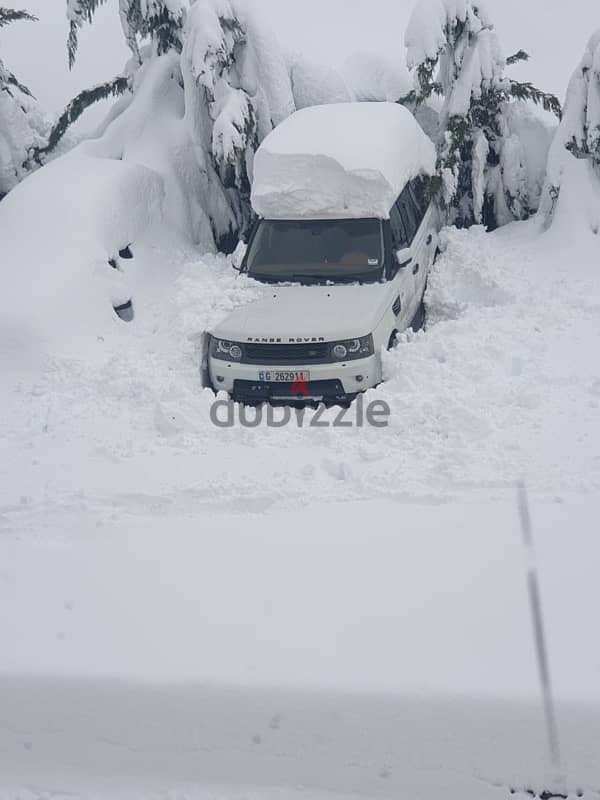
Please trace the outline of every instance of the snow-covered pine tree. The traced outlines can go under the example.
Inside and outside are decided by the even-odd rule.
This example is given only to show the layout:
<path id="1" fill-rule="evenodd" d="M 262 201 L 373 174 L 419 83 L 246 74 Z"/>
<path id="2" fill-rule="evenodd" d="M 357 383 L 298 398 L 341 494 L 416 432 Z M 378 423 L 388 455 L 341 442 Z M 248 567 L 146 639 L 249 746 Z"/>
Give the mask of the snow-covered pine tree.
<path id="1" fill-rule="evenodd" d="M 556 97 L 542 92 L 530 84 L 512 80 L 505 76 L 506 66 L 529 58 L 523 50 L 508 59 L 504 57 L 492 20 L 483 0 L 419 0 L 407 29 L 408 66 L 416 75 L 416 89 L 401 100 L 418 106 L 435 94 L 443 97 L 438 144 L 438 177 L 432 186 L 448 216 L 449 222 L 462 226 L 483 223 L 492 229 L 515 219 L 525 219 L 536 210 L 527 185 L 526 155 L 518 138 L 512 132 L 509 105 L 520 100 L 529 100 L 560 116 L 560 104 Z"/>
<path id="2" fill-rule="evenodd" d="M 119 0 L 119 13 L 124 36 L 138 66 L 142 63 L 140 48 L 141 42 L 149 38 L 153 52 L 160 56 L 172 49 L 180 53 L 182 49 L 183 29 L 185 18 L 185 10 L 181 0 Z M 127 75 L 120 75 L 107 82 L 85 90 L 71 100 L 53 127 L 46 144 L 32 152 L 32 161 L 42 163 L 43 158 L 54 150 L 70 125 L 76 121 L 88 107 L 99 101 L 124 94 L 131 86 L 131 72 Z M 78 45 L 78 31 L 84 24 L 92 22 L 96 10 L 107 0 L 67 0 L 67 17 L 69 21 L 68 52 L 70 69 L 74 66 Z"/>
<path id="3" fill-rule="evenodd" d="M 149 38 L 159 55 L 174 49 L 181 53 L 182 45 L 182 30 L 185 19 L 185 12 L 182 0 L 119 0 L 119 13 L 126 42 L 139 62 L 139 40 Z M 68 42 L 69 66 L 74 66 L 78 45 L 78 32 L 84 24 L 92 22 L 95 12 L 107 0 L 67 0 L 67 17 L 70 24 Z"/>
<path id="4" fill-rule="evenodd" d="M 142 34 L 150 37 L 156 49 L 158 56 L 172 49 L 181 52 L 182 48 L 182 31 L 185 19 L 185 11 L 181 0 L 139 0 L 141 13 L 146 30 Z"/>
<path id="5" fill-rule="evenodd" d="M 190 124 L 190 133 L 197 148 L 206 154 L 228 196 L 232 217 L 228 219 L 217 213 L 210 214 L 217 243 L 220 249 L 230 250 L 247 231 L 252 219 L 250 200 L 253 158 L 260 142 L 273 126 L 294 110 L 291 85 L 288 70 L 274 43 L 245 15 L 243 5 L 231 0 L 195 0 L 190 7 L 182 58 L 182 70 L 186 95 L 186 117 Z"/>
<path id="6" fill-rule="evenodd" d="M 580 62 L 570 80 L 565 100 L 563 117 L 554 138 L 548 159 L 546 179 L 540 213 L 546 223 L 551 222 L 561 191 L 566 168 L 573 172 L 573 158 L 589 163 L 589 182 L 597 186 L 600 179 L 600 29 L 590 38 Z"/>
<path id="7" fill-rule="evenodd" d="M 142 115 L 149 135 L 169 119 L 175 136 L 172 142 L 157 134 L 154 148 L 160 161 L 159 172 L 168 166 L 170 188 L 184 212 L 180 221 L 194 239 L 226 251 L 234 248 L 251 223 L 250 191 L 254 153 L 263 138 L 295 109 L 291 80 L 285 58 L 259 11 L 242 0 L 188 0 L 168 0 L 119 0 L 119 11 L 125 38 L 133 55 L 124 76 L 82 93 L 68 105 L 52 131 L 48 147 L 37 152 L 42 159 L 58 141 L 69 125 L 95 100 L 131 90 L 133 96 L 123 98 L 110 114 L 105 131 L 112 151 L 122 151 L 117 142 L 131 143 L 129 125 L 137 125 Z M 69 53 L 71 63 L 76 53 L 78 32 L 105 0 L 66 0 L 70 22 Z M 153 94 L 159 80 L 161 92 Z"/>
<path id="8" fill-rule="evenodd" d="M 231 250 L 235 245 L 239 231 L 244 231 L 250 220 L 249 202 L 251 181 L 250 170 L 252 156 L 258 145 L 257 117 L 256 108 L 251 97 L 241 86 L 239 64 L 243 63 L 243 49 L 246 45 L 246 34 L 241 21 L 229 0 L 197 0 L 191 5 L 182 58 L 182 70 L 186 95 L 186 117 L 189 123 L 189 130 L 197 150 L 210 169 L 214 169 L 229 200 L 229 213 L 225 216 L 216 209 L 211 209 L 210 218 L 219 249 Z"/>
<path id="9" fill-rule="evenodd" d="M 28 160 L 30 150 L 43 142 L 46 131 L 45 122 L 30 91 L 12 72 L 0 58 L 0 199 L 23 178 L 29 169 Z M 35 21 L 36 17 L 26 11 L 0 7 L 0 29 L 13 22 L 22 20 Z"/>

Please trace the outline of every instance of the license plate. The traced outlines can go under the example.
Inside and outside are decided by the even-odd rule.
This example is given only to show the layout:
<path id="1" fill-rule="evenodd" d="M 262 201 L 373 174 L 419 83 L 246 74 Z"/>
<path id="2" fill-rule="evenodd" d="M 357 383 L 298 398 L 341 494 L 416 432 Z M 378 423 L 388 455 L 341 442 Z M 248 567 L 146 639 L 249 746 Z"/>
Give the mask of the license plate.
<path id="1" fill-rule="evenodd" d="M 280 370 L 275 370 L 271 371 L 260 371 L 258 375 L 259 381 L 273 383 L 292 383 L 298 381 L 308 382 L 310 379 L 310 372 L 306 371 Z"/>

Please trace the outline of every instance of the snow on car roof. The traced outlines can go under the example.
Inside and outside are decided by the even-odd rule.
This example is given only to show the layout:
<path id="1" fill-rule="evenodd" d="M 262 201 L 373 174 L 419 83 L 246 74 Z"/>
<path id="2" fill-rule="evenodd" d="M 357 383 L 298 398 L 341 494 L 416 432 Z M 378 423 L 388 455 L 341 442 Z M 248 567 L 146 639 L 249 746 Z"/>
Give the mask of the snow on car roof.
<path id="1" fill-rule="evenodd" d="M 267 136 L 255 155 L 252 205 L 258 216 L 273 219 L 389 217 L 390 209 L 407 182 L 421 173 L 432 174 L 435 168 L 435 148 L 407 108 L 395 103 L 366 103 L 333 104 L 306 108 L 290 116 Z"/>

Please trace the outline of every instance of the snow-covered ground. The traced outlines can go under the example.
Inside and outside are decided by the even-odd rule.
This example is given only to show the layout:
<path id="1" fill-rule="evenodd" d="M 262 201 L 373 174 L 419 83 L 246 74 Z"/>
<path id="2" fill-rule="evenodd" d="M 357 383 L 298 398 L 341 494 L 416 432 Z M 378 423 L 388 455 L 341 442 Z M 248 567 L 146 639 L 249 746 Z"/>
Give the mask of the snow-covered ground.
<path id="1" fill-rule="evenodd" d="M 64 327 L 62 345 L 69 357 L 50 356 L 28 373 L 19 369 L 20 350 L 13 350 L 3 387 L 2 435 L 6 450 L 0 483 L 3 513 L 11 527 L 26 529 L 82 503 L 91 510 L 110 513 L 115 503 L 123 511 L 162 507 L 197 512 L 207 510 L 256 511 L 354 499 L 431 497 L 450 500 L 480 490 L 500 496 L 522 476 L 544 500 L 597 491 L 600 485 L 599 426 L 600 376 L 593 346 L 599 335 L 600 286 L 596 275 L 595 250 L 582 233 L 582 247 L 553 230 L 540 237 L 535 223 L 512 226 L 489 236 L 481 230 L 448 233 L 448 249 L 438 262 L 428 290 L 428 331 L 407 337 L 385 358 L 387 381 L 366 398 L 387 400 L 392 410 L 389 428 L 318 429 L 293 424 L 283 428 L 217 428 L 209 421 L 213 395 L 199 386 L 199 336 L 237 305 L 251 300 L 259 290 L 236 274 L 223 256 L 174 263 L 182 253 L 134 246 L 135 260 L 122 263 L 136 310 L 136 321 L 128 327 L 116 319 L 84 345 Z M 331 410 L 322 418 L 332 420 L 338 412 Z"/>
<path id="2" fill-rule="evenodd" d="M 593 525 L 600 509 L 600 372 L 595 354 L 600 336 L 597 244 L 585 221 L 559 207 L 554 228 L 542 234 L 537 221 L 510 226 L 490 235 L 479 229 L 446 232 L 446 248 L 429 282 L 427 331 L 406 337 L 385 357 L 387 381 L 367 397 L 387 401 L 392 411 L 389 428 L 309 428 L 310 410 L 302 426 L 217 429 L 209 420 L 213 395 L 199 385 L 200 334 L 260 290 L 233 271 L 225 257 L 203 256 L 150 235 L 133 246 L 134 260 L 120 262 L 137 314 L 132 324 L 92 313 L 104 290 L 89 298 L 91 337 L 70 335 L 68 318 L 53 339 L 53 351 L 33 360 L 16 339 L 3 359 L 0 482 L 0 798 L 84 797 L 255 798 L 358 796 L 506 797 L 509 785 L 542 787 L 551 782 L 540 709 L 513 486 L 524 477 L 530 489 L 569 787 L 596 796 L 600 785 L 597 756 L 600 650 L 592 632 L 599 591 L 594 573 L 600 550 Z M 583 183 L 566 182 L 560 202 L 573 210 Z"/>
<path id="3" fill-rule="evenodd" d="M 196 513 L 159 508 L 137 512 L 116 506 L 113 514 L 101 515 L 81 500 L 80 507 L 63 511 L 60 524 L 2 538 L 0 584 L 2 650 L 0 745 L 0 797 L 26 800 L 69 797 L 178 798 L 398 797 L 502 798 L 509 789 L 548 788 L 554 780 L 546 752 L 516 511 L 513 504 L 370 501 L 267 514 Z M 600 594 L 596 578 L 595 500 L 534 505 L 542 583 L 568 788 L 597 798 L 600 776 L 597 758 L 600 650 L 590 631 Z"/>

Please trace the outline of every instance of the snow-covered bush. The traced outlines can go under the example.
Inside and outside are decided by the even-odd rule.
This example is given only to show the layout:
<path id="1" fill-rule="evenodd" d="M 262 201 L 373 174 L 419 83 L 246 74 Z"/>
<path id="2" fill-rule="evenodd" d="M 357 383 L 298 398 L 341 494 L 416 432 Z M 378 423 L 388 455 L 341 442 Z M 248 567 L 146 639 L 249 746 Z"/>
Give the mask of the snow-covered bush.
<path id="1" fill-rule="evenodd" d="M 532 100 L 560 116 L 560 104 L 554 96 L 541 92 L 530 84 L 512 80 L 505 76 L 506 66 L 529 57 L 522 50 L 507 60 L 503 54 L 490 14 L 482 0 L 420 0 L 413 13 L 406 34 L 409 68 L 416 72 L 416 88 L 403 98 L 403 102 L 419 105 L 436 94 L 443 97 L 438 140 L 438 177 L 432 188 L 438 191 L 442 206 L 447 210 L 449 221 L 461 226 L 482 223 L 493 228 L 516 219 L 525 219 L 536 211 L 540 190 L 532 192 L 528 179 L 527 153 L 514 128 L 518 113 L 513 107 L 517 101 Z"/>
<path id="2" fill-rule="evenodd" d="M 0 199 L 14 187 L 27 173 L 33 167 L 29 162 L 30 152 L 35 148 L 42 145 L 48 132 L 48 125 L 29 89 L 19 81 L 0 58 Z M 20 20 L 36 20 L 34 16 L 25 11 L 9 9 L 0 7 L 0 29 L 12 22 Z"/>
<path id="3" fill-rule="evenodd" d="M 600 183 L 600 29 L 590 39 L 583 56 L 570 81 L 565 101 L 563 118 L 559 126 L 550 151 L 543 202 L 540 211 L 545 220 L 549 221 L 553 214 L 564 182 L 564 174 L 567 169 L 571 173 L 588 174 L 588 181 Z M 575 159 L 587 161 L 587 167 L 576 170 L 573 163 Z"/>

